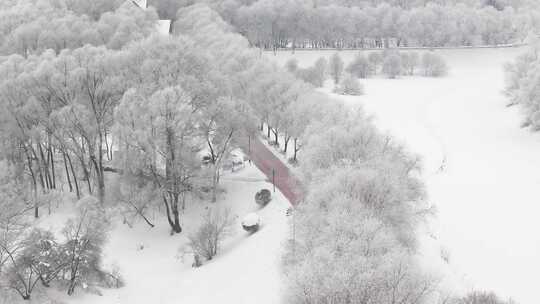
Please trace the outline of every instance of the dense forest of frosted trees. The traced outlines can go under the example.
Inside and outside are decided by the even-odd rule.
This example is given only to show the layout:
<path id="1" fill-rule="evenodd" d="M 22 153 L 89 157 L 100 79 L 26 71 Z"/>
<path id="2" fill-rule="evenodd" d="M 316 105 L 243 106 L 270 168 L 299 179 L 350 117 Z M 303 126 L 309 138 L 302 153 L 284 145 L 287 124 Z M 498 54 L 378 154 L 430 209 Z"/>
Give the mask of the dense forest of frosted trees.
<path id="1" fill-rule="evenodd" d="M 132 4 L 118 7 L 124 1 L 108 1 L 103 0 L 90 2 L 81 0 L 75 1 L 15 1 L 11 4 L 2 2 L 2 10 L 0 10 L 0 55 L 19 54 L 25 57 L 51 49 L 58 53 L 64 49 L 74 49 L 89 44 L 96 46 L 103 45 L 111 49 L 119 49 L 130 41 L 143 38 L 153 32 L 155 21 L 159 18 L 154 10 L 135 10 Z"/>
<path id="2" fill-rule="evenodd" d="M 497 8 L 493 6 L 473 6 L 462 3 L 456 5 L 448 4 L 428 3 L 424 6 L 396 6 L 378 1 L 376 6 L 353 6 L 336 3 L 320 4 L 315 5 L 305 1 L 268 1 L 262 0 L 235 10 L 236 14 L 229 17 L 231 21 L 254 45 L 266 48 L 346 48 L 387 47 L 391 46 L 404 47 L 466 46 L 520 43 L 528 31 L 538 24 L 538 11 L 531 11 L 527 6 Z"/>
<path id="3" fill-rule="evenodd" d="M 260 0 L 256 1 L 240 0 L 209 1 L 201 0 L 197 2 L 208 2 L 253 45 L 267 49 L 288 48 L 362 48 L 403 47 L 471 46 L 522 43 L 529 31 L 538 28 L 540 17 L 539 2 L 532 0 L 475 0 L 431 1 L 422 0 L 348 1 L 330 0 L 326 1 L 304 0 Z M 168 0 L 155 0 L 156 5 L 165 13 L 169 7 L 173 8 L 184 3 L 190 3 L 198 1 L 175 2 Z"/>

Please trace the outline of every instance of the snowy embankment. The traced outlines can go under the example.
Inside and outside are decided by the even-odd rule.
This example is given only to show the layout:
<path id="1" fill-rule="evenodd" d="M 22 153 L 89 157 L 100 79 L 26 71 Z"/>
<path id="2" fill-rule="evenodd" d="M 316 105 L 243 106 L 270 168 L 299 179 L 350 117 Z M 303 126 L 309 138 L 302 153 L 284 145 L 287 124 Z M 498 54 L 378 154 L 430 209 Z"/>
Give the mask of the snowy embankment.
<path id="1" fill-rule="evenodd" d="M 447 283 L 462 292 L 474 288 L 496 291 L 501 297 L 511 297 L 523 304 L 536 304 L 539 300 L 536 288 L 540 264 L 540 222 L 538 218 L 538 200 L 540 193 L 540 134 L 520 128 L 521 116 L 517 107 L 506 108 L 507 101 L 502 92 L 504 88 L 503 64 L 523 52 L 523 48 L 444 50 L 436 51 L 446 59 L 450 69 L 449 76 L 442 78 L 407 77 L 395 80 L 377 78 L 360 81 L 364 84 L 366 95 L 358 97 L 338 96 L 349 106 L 363 106 L 367 112 L 373 114 L 379 127 L 387 131 L 423 157 L 425 179 L 430 200 L 437 208 L 438 214 L 430 229 L 434 237 L 425 237 L 422 251 L 428 261 L 440 250 L 449 260 Z M 283 64 L 293 56 L 299 60 L 300 66 L 308 66 L 321 56 L 330 57 L 335 51 L 307 52 L 297 51 L 295 55 L 285 51 L 268 57 Z M 347 64 L 353 58 L 357 51 L 344 51 L 339 53 Z M 328 83 L 324 91 L 330 94 L 332 84 Z"/>
<path id="2" fill-rule="evenodd" d="M 125 282 L 125 287 L 114 290 L 103 290 L 103 296 L 92 295 L 80 292 L 73 297 L 55 295 L 66 303 L 81 304 L 111 304 L 115 303 L 144 304 L 153 303 L 160 304 L 239 303 L 262 303 L 275 304 L 281 301 L 281 276 L 280 263 L 282 247 L 289 234 L 286 212 L 290 205 L 284 196 L 278 191 L 274 194 L 271 202 L 262 209 L 254 201 L 254 194 L 261 189 L 271 187 L 266 178 L 255 166 L 246 163 L 244 168 L 234 173 L 226 172 L 222 178 L 222 185 L 225 190 L 224 197 L 215 204 L 203 202 L 187 204 L 185 213 L 181 216 L 184 230 L 181 234 L 173 236 L 169 235 L 169 227 L 162 215 L 151 216 L 157 227 L 151 228 L 141 221 L 132 228 L 122 224 L 120 218 L 114 221 L 114 227 L 104 253 L 104 264 L 110 268 L 112 264 L 117 266 Z M 235 220 L 231 235 L 226 238 L 216 257 L 199 268 L 192 268 L 193 258 L 188 254 L 184 254 L 187 250 L 187 236 L 197 228 L 202 217 L 208 208 L 230 208 Z M 255 211 L 261 217 L 261 229 L 253 234 L 245 232 L 240 225 L 244 216 Z M 46 227 L 59 227 L 69 214 L 62 213 L 42 220 L 40 225 Z"/>

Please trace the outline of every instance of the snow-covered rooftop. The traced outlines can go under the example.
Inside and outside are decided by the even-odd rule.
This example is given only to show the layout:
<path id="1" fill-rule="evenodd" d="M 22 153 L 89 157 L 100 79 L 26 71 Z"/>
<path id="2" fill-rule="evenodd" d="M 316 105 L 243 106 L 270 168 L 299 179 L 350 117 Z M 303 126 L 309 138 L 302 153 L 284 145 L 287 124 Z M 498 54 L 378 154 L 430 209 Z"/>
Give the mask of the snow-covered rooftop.
<path id="1" fill-rule="evenodd" d="M 147 0 L 131 0 L 134 4 L 144 9 L 146 9 L 148 6 Z"/>
<path id="2" fill-rule="evenodd" d="M 171 20 L 159 20 L 156 26 L 158 33 L 165 35 L 167 35 L 170 33 L 171 25 Z"/>

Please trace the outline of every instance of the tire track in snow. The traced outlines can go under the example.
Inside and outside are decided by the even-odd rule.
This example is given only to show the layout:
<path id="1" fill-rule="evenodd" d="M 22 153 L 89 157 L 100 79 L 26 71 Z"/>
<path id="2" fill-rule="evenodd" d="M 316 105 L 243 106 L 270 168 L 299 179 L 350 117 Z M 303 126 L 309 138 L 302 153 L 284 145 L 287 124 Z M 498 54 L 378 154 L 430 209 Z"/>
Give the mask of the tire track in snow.
<path id="1" fill-rule="evenodd" d="M 439 146 L 440 154 L 440 159 L 438 167 L 432 168 L 430 173 L 430 176 L 441 174 L 445 172 L 448 166 L 448 153 L 447 146 L 445 142 L 441 133 L 440 127 L 435 124 L 433 114 L 434 106 L 437 113 L 441 113 L 441 103 L 443 102 L 439 96 L 444 96 L 445 92 L 437 90 L 437 92 L 427 96 L 423 102 L 424 106 L 419 116 L 420 121 L 424 128 L 430 136 L 437 144 Z"/>

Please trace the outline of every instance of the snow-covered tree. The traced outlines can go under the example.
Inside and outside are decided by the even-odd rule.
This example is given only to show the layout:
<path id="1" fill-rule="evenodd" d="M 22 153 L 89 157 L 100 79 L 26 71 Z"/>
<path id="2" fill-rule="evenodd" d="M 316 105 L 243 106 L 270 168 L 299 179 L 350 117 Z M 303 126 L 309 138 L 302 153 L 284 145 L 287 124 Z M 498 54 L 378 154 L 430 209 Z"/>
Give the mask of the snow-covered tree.
<path id="1" fill-rule="evenodd" d="M 420 58 L 417 52 L 400 52 L 401 60 L 404 75 L 405 74 L 411 76 L 415 74 L 416 69 L 417 69 L 420 62 Z"/>
<path id="2" fill-rule="evenodd" d="M 364 54 L 362 53 L 358 53 L 355 57 L 353 61 L 347 66 L 346 70 L 351 74 L 359 78 L 367 78 L 372 75 L 372 69 L 368 60 Z"/>
<path id="3" fill-rule="evenodd" d="M 115 117 L 117 123 L 116 128 L 124 148 L 123 156 L 125 165 L 123 169 L 132 174 L 149 178 L 161 192 L 161 196 L 167 212 L 167 219 L 174 233 L 179 233 L 183 230 L 180 225 L 180 204 L 182 196 L 187 192 L 192 191 L 194 187 L 192 179 L 201 166 L 194 153 L 200 146 L 196 125 L 201 115 L 192 96 L 179 86 L 162 89 L 147 97 L 136 90 L 130 90 L 125 94 L 116 110 Z"/>
<path id="4" fill-rule="evenodd" d="M 306 68 L 299 68 L 296 72 L 297 77 L 298 77 L 304 81 L 311 84 L 316 87 L 324 87 L 324 81 L 326 80 L 328 71 L 328 64 L 327 60 L 323 57 L 321 57 L 315 62 L 313 66 Z"/>
<path id="5" fill-rule="evenodd" d="M 289 72 L 294 73 L 298 70 L 298 60 L 295 58 L 290 58 L 286 63 L 286 68 Z"/>
<path id="6" fill-rule="evenodd" d="M 201 257 L 207 260 L 211 260 L 216 256 L 225 237 L 230 233 L 231 227 L 235 220 L 232 216 L 230 210 L 226 209 L 222 210 L 216 209 L 208 211 L 203 218 L 201 226 L 192 234 L 188 237 L 190 241 L 189 244 L 195 256 L 196 261 Z"/>
<path id="7" fill-rule="evenodd" d="M 437 77 L 445 76 L 448 72 L 448 67 L 445 61 L 441 56 L 435 53 L 427 52 L 422 55 L 422 64 L 421 62 L 422 73 L 424 76 Z"/>
<path id="8" fill-rule="evenodd" d="M 324 81 L 326 80 L 327 75 L 329 72 L 329 65 L 327 60 L 323 57 L 321 57 L 313 64 L 314 76 L 315 76 L 314 81 L 317 87 L 321 87 L 324 85 Z"/>
<path id="9" fill-rule="evenodd" d="M 368 60 L 370 64 L 372 73 L 374 74 L 378 74 L 384 59 L 383 57 L 383 53 L 381 52 L 370 52 L 368 56 Z"/>
<path id="10" fill-rule="evenodd" d="M 530 126 L 535 130 L 540 130 L 540 109 L 538 96 L 540 96 L 540 87 L 539 83 L 540 75 L 540 61 L 538 44 L 533 41 L 529 51 L 517 57 L 512 63 L 508 63 L 505 67 L 506 77 L 506 88 L 505 92 L 509 99 L 509 104 L 514 105 L 519 105 L 522 109 L 525 116 L 523 126 Z"/>
<path id="11" fill-rule="evenodd" d="M 344 63 L 339 54 L 335 53 L 330 57 L 328 69 L 331 76 L 333 80 L 335 85 L 337 85 L 340 81 L 342 77 L 344 69 Z"/>
<path id="12" fill-rule="evenodd" d="M 293 138 L 293 156 L 289 161 L 295 164 L 298 162 L 298 153 L 302 147 L 302 140 L 306 130 L 311 124 L 324 116 L 326 107 L 331 103 L 326 96 L 321 93 L 309 92 L 299 97 L 296 103 L 290 103 L 288 112 L 292 115 L 289 127 L 288 128 L 288 134 Z"/>
<path id="13" fill-rule="evenodd" d="M 392 79 L 396 78 L 401 75 L 402 71 L 402 61 L 399 52 L 392 51 L 388 51 L 383 54 L 384 58 L 382 65 L 382 73 L 384 73 L 388 78 Z"/>
<path id="14" fill-rule="evenodd" d="M 202 127 L 208 153 L 210 157 L 210 164 L 212 168 L 212 201 L 216 202 L 220 176 L 220 171 L 224 161 L 229 155 L 239 137 L 246 135 L 248 129 L 244 128 L 245 123 L 250 121 L 249 116 L 242 108 L 246 106 L 242 103 L 228 98 L 220 98 L 214 103 L 209 105 L 202 110 L 203 122 Z"/>

